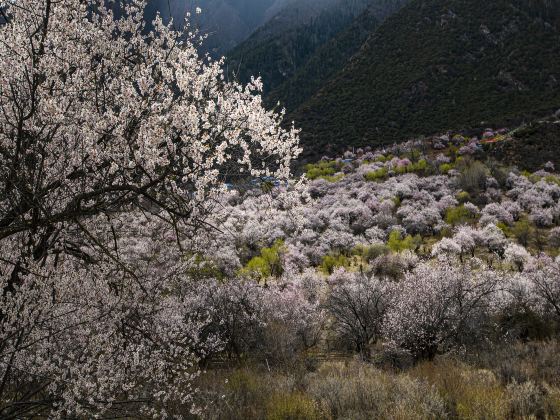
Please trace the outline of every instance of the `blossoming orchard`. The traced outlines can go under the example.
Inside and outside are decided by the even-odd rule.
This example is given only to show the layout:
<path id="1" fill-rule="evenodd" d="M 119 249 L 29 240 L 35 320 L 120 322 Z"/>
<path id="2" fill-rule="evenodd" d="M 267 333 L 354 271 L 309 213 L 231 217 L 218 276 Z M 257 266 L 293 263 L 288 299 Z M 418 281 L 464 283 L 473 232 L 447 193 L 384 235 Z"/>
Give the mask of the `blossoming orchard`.
<path id="1" fill-rule="evenodd" d="M 261 99 L 262 82 L 255 77 L 247 86 L 227 79 L 221 62 L 197 53 L 204 36 L 186 21 L 181 32 L 158 16 L 148 25 L 144 16 L 145 2 L 134 0 L 114 5 L 98 0 L 0 0 L 0 418 L 242 418 L 263 418 L 255 411 L 237 411 L 257 386 L 234 369 L 251 365 L 269 378 L 291 369 L 311 372 L 306 379 L 290 373 L 290 406 L 272 391 L 263 409 L 284 412 L 276 418 L 338 418 L 342 415 L 329 405 L 331 388 L 310 385 L 322 372 L 315 364 L 336 356 L 373 366 L 404 369 L 454 354 L 475 354 L 519 341 L 555 339 L 560 319 L 560 178 L 551 163 L 530 174 L 487 157 L 481 138 L 451 133 L 377 149 L 357 149 L 301 167 L 296 160 L 301 151 L 297 129 L 283 121 L 285 113 L 266 110 Z M 431 401 L 419 403 L 428 412 L 424 418 L 454 418 L 435 395 Z M 212 384 L 225 364 L 227 379 Z M 553 383 L 541 387 L 554 396 Z M 414 382 L 406 392 L 424 385 Z"/>
<path id="2" fill-rule="evenodd" d="M 260 81 L 244 86 L 225 82 L 219 63 L 200 60 L 196 51 L 197 33 L 179 33 L 156 18 L 152 32 L 144 33 L 143 2 L 129 2 L 116 14 L 101 2 L 34 0 L 0 3 L 3 20 L 0 37 L 0 218 L 2 297 L 0 345 L 2 417 L 44 410 L 54 416 L 86 415 L 120 408 L 131 400 L 155 416 L 166 416 L 166 404 L 189 404 L 192 393 L 190 382 L 198 371 L 197 360 L 221 345 L 220 336 L 200 334 L 207 322 L 206 315 L 193 312 L 194 304 L 188 290 L 189 244 L 183 246 L 183 240 L 204 227 L 226 177 L 242 173 L 288 178 L 290 161 L 298 154 L 296 131 L 279 128 L 281 116 L 264 110 L 258 93 Z"/>

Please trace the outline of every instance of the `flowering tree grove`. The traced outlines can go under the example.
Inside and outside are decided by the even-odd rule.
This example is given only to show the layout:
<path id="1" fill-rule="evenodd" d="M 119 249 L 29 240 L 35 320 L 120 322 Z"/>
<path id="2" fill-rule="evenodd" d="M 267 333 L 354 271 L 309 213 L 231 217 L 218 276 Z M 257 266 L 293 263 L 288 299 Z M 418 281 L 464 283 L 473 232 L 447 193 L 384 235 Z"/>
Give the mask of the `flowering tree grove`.
<path id="1" fill-rule="evenodd" d="M 0 3 L 0 287 L 2 291 L 0 315 L 0 418 L 39 414 L 53 417 L 94 415 L 111 410 L 123 415 L 133 409 L 158 417 L 167 417 L 171 408 L 190 404 L 192 392 L 190 382 L 197 372 L 197 359 L 220 344 L 216 337 L 198 334 L 207 325 L 206 317 L 189 312 L 197 298 L 186 286 L 189 264 L 185 244 L 196 229 L 204 227 L 225 179 L 238 175 L 288 177 L 291 160 L 299 153 L 296 129 L 280 129 L 282 115 L 266 111 L 261 104 L 259 79 L 245 87 L 225 81 L 219 63 L 198 58 L 196 32 L 177 32 L 157 18 L 148 32 L 143 17 L 145 2 L 133 0 L 108 10 L 101 0 L 20 0 Z"/>

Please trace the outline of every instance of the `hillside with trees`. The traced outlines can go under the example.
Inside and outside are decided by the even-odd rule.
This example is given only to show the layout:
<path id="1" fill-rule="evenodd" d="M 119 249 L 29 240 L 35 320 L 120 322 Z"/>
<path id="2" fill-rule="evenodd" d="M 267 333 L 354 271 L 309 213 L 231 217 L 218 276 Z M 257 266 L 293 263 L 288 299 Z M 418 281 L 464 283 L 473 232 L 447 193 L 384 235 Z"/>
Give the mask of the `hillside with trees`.
<path id="1" fill-rule="evenodd" d="M 261 76 L 265 84 L 264 89 L 265 95 L 285 81 L 291 78 L 313 55 L 315 51 L 351 23 L 356 16 L 365 8 L 368 0 L 338 0 L 324 3 L 309 1 L 300 2 L 284 9 L 259 29 L 244 42 L 228 54 L 227 61 L 227 69 L 234 78 L 242 82 L 246 82 L 254 75 Z"/>
<path id="2" fill-rule="evenodd" d="M 357 53 L 367 39 L 375 30 L 384 19 L 392 14 L 405 4 L 407 0 L 400 1 L 396 0 L 370 0 L 366 9 L 348 25 L 320 47 L 301 65 L 297 68 L 294 74 L 281 84 L 273 89 L 265 98 L 267 105 L 272 108 L 279 103 L 283 107 L 290 113 L 308 100 L 329 82 L 331 78 L 347 65 L 351 57 Z"/>
<path id="3" fill-rule="evenodd" d="M 503 0 L 488 2 L 473 0 L 416 0 L 391 17 L 373 33 L 355 57 L 311 99 L 290 115 L 303 130 L 302 139 L 308 153 L 317 156 L 325 150 L 339 150 L 349 145 L 386 144 L 412 136 L 433 133 L 449 128 L 479 127 L 489 123 L 507 123 L 517 119 L 547 113 L 560 107 L 558 83 L 560 79 L 560 51 L 559 6 L 554 2 L 518 0 L 513 1 Z"/>
<path id="4" fill-rule="evenodd" d="M 156 18 L 148 25 L 143 1 L 106 4 L 105 0 L 19 0 L 0 3 L 0 226 L 0 419 L 146 418 L 313 420 L 325 419 L 512 420 L 560 419 L 560 112 L 527 122 L 457 130 L 451 126 L 390 145 L 351 147 L 357 140 L 349 135 L 347 148 L 299 167 L 300 136 L 308 141 L 309 133 L 286 123 L 286 113 L 267 110 L 262 95 L 264 84 L 258 77 L 245 84 L 230 80 L 221 62 L 199 55 L 200 36 Z M 540 1 L 477 3 L 482 8 L 468 16 L 490 11 L 513 13 L 510 29 L 478 26 L 479 59 L 486 64 L 486 50 L 513 49 L 522 39 L 515 28 L 531 17 L 531 33 L 553 42 L 555 9 L 543 9 Z M 539 70 L 529 82 L 523 78 L 529 70 L 512 52 L 511 76 L 527 90 L 503 85 L 515 113 L 522 93 L 537 114 L 555 95 L 537 89 L 557 63 L 544 54 L 557 46 L 536 45 Z M 402 13 L 409 17 L 438 4 L 455 5 L 445 16 L 462 22 L 468 35 L 478 23 L 464 22 L 467 1 L 416 0 Z M 386 36 L 388 19 L 350 61 L 357 66 L 377 36 Z M 410 47 L 423 44 L 418 36 L 435 23 L 424 18 L 411 28 L 419 30 Z M 398 67 L 383 87 L 388 91 L 405 79 Z M 488 94 L 488 109 L 497 114 L 498 94 Z M 451 38 L 427 37 L 438 49 Z M 452 30 L 438 20 L 433 36 Z M 456 51 L 458 69 L 467 61 Z M 543 93 L 539 107 L 533 92 Z M 503 119 L 511 114 L 504 103 Z M 412 76 L 423 71 L 410 66 Z M 477 67 L 472 75 L 487 74 Z"/>

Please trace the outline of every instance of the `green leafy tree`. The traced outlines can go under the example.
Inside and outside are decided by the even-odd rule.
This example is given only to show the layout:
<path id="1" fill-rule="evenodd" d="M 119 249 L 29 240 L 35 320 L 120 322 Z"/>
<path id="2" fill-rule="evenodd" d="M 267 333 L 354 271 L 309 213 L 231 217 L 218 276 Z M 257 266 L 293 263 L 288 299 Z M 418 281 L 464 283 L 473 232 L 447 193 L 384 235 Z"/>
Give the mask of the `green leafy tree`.
<path id="1" fill-rule="evenodd" d="M 283 269 L 281 262 L 281 257 L 284 247 L 284 241 L 278 239 L 271 247 L 262 249 L 259 255 L 252 258 L 240 271 L 241 275 L 261 281 L 265 281 L 270 277 L 276 277 L 282 275 Z"/>

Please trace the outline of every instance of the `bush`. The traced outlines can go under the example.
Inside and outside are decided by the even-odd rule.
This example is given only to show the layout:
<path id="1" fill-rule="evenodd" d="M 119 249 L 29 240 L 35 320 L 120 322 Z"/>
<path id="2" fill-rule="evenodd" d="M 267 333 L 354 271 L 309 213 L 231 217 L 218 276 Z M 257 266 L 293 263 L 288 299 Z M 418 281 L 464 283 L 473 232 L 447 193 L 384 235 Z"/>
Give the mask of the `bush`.
<path id="1" fill-rule="evenodd" d="M 545 418 L 544 414 L 545 406 L 545 397 L 539 388 L 535 383 L 531 381 L 521 383 L 513 382 L 507 386 L 507 394 L 509 405 L 510 417 L 527 419 L 532 418 Z"/>
<path id="2" fill-rule="evenodd" d="M 440 173 L 444 174 L 448 174 L 447 173 L 455 168 L 455 165 L 454 165 L 450 163 L 444 163 L 439 166 L 439 169 Z"/>
<path id="3" fill-rule="evenodd" d="M 404 239 L 398 230 L 394 230 L 390 233 L 387 245 L 394 252 L 401 252 L 407 250 L 416 250 L 420 246 L 422 242 L 422 238 L 418 235 L 415 236 L 407 235 Z"/>
<path id="4" fill-rule="evenodd" d="M 477 216 L 467 209 L 464 205 L 461 205 L 456 207 L 450 208 L 446 210 L 445 222 L 453 226 L 470 223 L 476 221 Z"/>
<path id="5" fill-rule="evenodd" d="M 309 393 L 318 401 L 325 418 L 366 420 L 371 419 L 443 419 L 447 418 L 443 399 L 437 394 L 436 390 L 429 386 L 425 382 L 413 379 L 405 375 L 391 375 L 377 369 L 370 365 L 355 362 L 344 365 L 339 363 L 330 363 L 325 365 L 315 374 L 311 376 L 307 387 Z"/>
<path id="6" fill-rule="evenodd" d="M 456 197 L 459 202 L 463 204 L 471 200 L 470 194 L 468 192 L 464 191 L 459 191 L 461 192 L 457 193 Z"/>
<path id="7" fill-rule="evenodd" d="M 383 244 L 379 243 L 380 244 L 375 244 L 367 246 L 365 245 L 359 245 L 354 248 L 353 254 L 361 257 L 364 261 L 368 263 L 383 255 L 387 255 L 390 251 L 389 247 Z"/>
<path id="8" fill-rule="evenodd" d="M 474 369 L 455 360 L 443 359 L 432 362 L 421 363 L 411 371 L 411 375 L 425 380 L 436 388 L 444 399 L 448 410 L 456 419 L 507 419 L 508 407 L 507 397 L 504 389 L 491 371 L 487 370 Z"/>
<path id="9" fill-rule="evenodd" d="M 372 182 L 378 181 L 386 178 L 388 173 L 387 169 L 385 168 L 381 168 L 377 170 L 369 172 L 364 175 L 364 179 L 367 181 Z"/>
<path id="10" fill-rule="evenodd" d="M 486 182 L 488 175 L 488 169 L 485 165 L 478 161 L 475 161 L 464 166 L 458 178 L 458 187 L 472 195 L 477 195 L 478 193 L 486 188 Z"/>
<path id="11" fill-rule="evenodd" d="M 341 169 L 341 165 L 335 161 L 322 161 L 315 164 L 309 164 L 305 166 L 306 172 L 306 177 L 311 180 L 314 180 L 320 178 L 327 178 L 331 177 Z"/>
<path id="12" fill-rule="evenodd" d="M 547 182 L 551 184 L 555 184 L 560 186 L 560 178 L 556 176 L 553 175 L 549 175 L 544 178 L 546 182 Z"/>
<path id="13" fill-rule="evenodd" d="M 560 359 L 558 355 L 560 351 L 560 343 L 556 340 L 547 340 L 539 342 L 519 342 L 511 343 L 506 342 L 499 346 L 494 346 L 491 351 L 485 352 L 478 354 L 474 361 L 479 365 L 496 372 L 501 382 L 506 383 L 516 382 L 521 383 L 531 380 L 537 383 L 546 382 L 551 386 L 560 387 Z"/>
<path id="14" fill-rule="evenodd" d="M 260 256 L 253 257 L 240 271 L 240 275 L 263 281 L 267 281 L 265 280 L 272 276 L 279 277 L 283 271 L 280 255 L 283 251 L 284 245 L 284 241 L 278 240 L 269 248 L 262 248 Z"/>
<path id="15" fill-rule="evenodd" d="M 413 164 L 409 165 L 410 167 L 409 172 L 413 172 L 426 173 L 429 167 L 428 162 L 424 159 L 420 159 L 418 162 Z"/>
<path id="16" fill-rule="evenodd" d="M 290 394 L 276 394 L 268 401 L 266 412 L 266 420 L 312 420 L 321 418 L 317 405 L 314 400 L 302 394 L 296 393 Z"/>
<path id="17" fill-rule="evenodd" d="M 418 261 L 418 259 L 415 254 L 409 251 L 403 251 L 405 252 L 394 254 L 386 254 L 380 256 L 374 260 L 371 266 L 372 271 L 376 276 L 393 280 L 398 280 L 408 271 L 414 268 Z"/>
<path id="18" fill-rule="evenodd" d="M 323 257 L 320 267 L 320 271 L 325 274 L 328 275 L 332 274 L 336 268 L 341 268 L 339 267 L 348 268 L 351 266 L 351 262 L 349 258 L 343 255 L 339 254 L 333 254 L 331 255 L 327 255 Z"/>
<path id="19" fill-rule="evenodd" d="M 527 218 L 523 218 L 518 221 L 514 223 L 513 228 L 509 229 L 509 233 L 514 236 L 519 243 L 524 246 L 527 247 L 530 239 L 534 232 L 535 228 L 533 224 Z"/>

